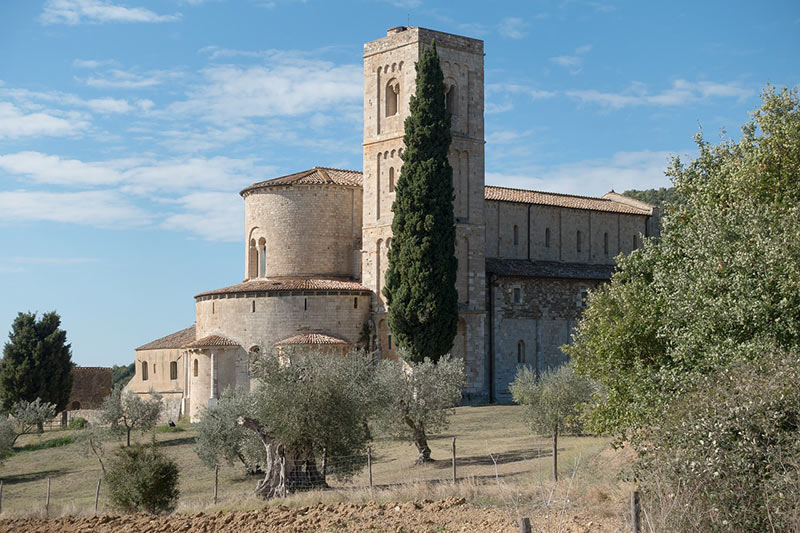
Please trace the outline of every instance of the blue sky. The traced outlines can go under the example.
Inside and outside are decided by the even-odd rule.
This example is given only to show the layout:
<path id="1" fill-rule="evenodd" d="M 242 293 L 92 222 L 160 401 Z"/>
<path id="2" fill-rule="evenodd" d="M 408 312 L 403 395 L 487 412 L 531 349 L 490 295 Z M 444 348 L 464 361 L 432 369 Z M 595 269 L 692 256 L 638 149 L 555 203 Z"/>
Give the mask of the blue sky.
<path id="1" fill-rule="evenodd" d="M 608 191 L 667 186 L 663 172 L 671 155 L 693 154 L 692 136 L 701 128 L 713 141 L 724 127 L 733 136 L 755 107 L 764 84 L 796 87 L 800 81 L 800 3 L 794 1 L 658 2 L 570 1 L 480 2 L 283 0 L 3 0 L 0 4 L 0 337 L 19 311 L 59 311 L 73 347 L 73 360 L 82 365 L 124 364 L 133 360 L 134 347 L 193 323 L 195 293 L 239 282 L 243 276 L 243 203 L 237 192 L 247 184 L 318 165 L 361 169 L 362 43 L 382 37 L 388 27 L 410 24 L 484 39 L 486 55 L 486 172 L 488 184 L 595 195 Z"/>

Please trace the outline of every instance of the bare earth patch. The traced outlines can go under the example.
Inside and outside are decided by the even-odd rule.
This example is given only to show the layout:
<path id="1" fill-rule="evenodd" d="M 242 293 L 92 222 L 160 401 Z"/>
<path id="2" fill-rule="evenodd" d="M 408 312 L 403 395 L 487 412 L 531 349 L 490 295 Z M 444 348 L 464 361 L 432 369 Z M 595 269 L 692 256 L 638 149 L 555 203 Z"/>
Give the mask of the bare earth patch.
<path id="1" fill-rule="evenodd" d="M 437 501 L 424 500 L 399 503 L 351 503 L 317 504 L 306 507 L 273 506 L 251 511 L 200 513 L 189 515 L 152 516 L 140 514 L 119 516 L 107 515 L 88 517 L 71 516 L 49 519 L 37 518 L 0 519 L 0 532 L 67 533 L 90 532 L 96 533 L 199 532 L 251 532 L 256 533 L 369 531 L 374 532 L 463 532 L 511 533 L 519 531 L 518 525 L 499 509 L 480 508 L 465 502 L 463 497 Z M 577 533 L 610 531 L 598 523 L 570 516 L 558 531 Z"/>

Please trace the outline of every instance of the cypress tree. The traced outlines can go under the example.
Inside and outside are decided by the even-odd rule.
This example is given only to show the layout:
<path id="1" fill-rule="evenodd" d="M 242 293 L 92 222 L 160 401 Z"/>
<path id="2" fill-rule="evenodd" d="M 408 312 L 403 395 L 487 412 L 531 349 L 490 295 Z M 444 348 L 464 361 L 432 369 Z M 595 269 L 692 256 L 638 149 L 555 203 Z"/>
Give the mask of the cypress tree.
<path id="1" fill-rule="evenodd" d="M 420 362 L 426 357 L 436 361 L 451 349 L 456 332 L 458 316 L 458 298 L 455 286 L 457 269 L 455 254 L 455 220 L 453 208 L 452 168 L 447 160 L 451 142 L 450 113 L 446 110 L 444 79 L 435 45 L 423 51 L 416 65 L 416 90 L 410 101 L 410 113 L 404 124 L 405 150 L 402 155 L 403 165 L 395 188 L 396 196 L 393 206 L 392 245 L 388 252 L 389 262 L 383 291 L 388 307 L 388 324 L 399 347 L 407 351 L 409 359 Z"/>
<path id="2" fill-rule="evenodd" d="M 60 317 L 55 311 L 44 314 L 37 322 L 35 313 L 19 313 L 13 323 L 8 342 L 4 345 L 3 357 L 0 361 L 0 398 L 3 408 L 9 409 L 20 400 L 32 401 L 39 397 L 42 401 L 55 404 L 57 412 L 63 411 L 68 401 L 72 386 L 72 377 L 71 346 L 66 343 L 66 333 L 60 326 Z"/>

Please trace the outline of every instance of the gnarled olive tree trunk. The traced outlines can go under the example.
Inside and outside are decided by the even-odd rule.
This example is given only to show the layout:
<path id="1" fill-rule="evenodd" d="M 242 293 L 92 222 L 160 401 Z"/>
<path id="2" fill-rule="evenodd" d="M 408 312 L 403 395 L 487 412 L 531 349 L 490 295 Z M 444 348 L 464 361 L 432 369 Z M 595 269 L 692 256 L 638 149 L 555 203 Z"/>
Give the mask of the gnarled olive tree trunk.
<path id="1" fill-rule="evenodd" d="M 415 423 L 407 414 L 404 418 L 406 424 L 412 429 L 414 443 L 418 451 L 418 457 L 415 462 L 415 464 L 422 464 L 427 462 L 431 462 L 434 460 L 430 457 L 431 453 L 431 450 L 428 445 L 424 425 Z"/>
<path id="2" fill-rule="evenodd" d="M 325 474 L 319 472 L 313 452 L 309 449 L 302 447 L 286 447 L 275 440 L 258 421 L 249 417 L 239 417 L 238 424 L 256 433 L 266 449 L 267 464 L 262 466 L 265 474 L 253 493 L 265 499 L 285 496 L 290 492 L 323 488 L 328 488 L 325 478 Z"/>

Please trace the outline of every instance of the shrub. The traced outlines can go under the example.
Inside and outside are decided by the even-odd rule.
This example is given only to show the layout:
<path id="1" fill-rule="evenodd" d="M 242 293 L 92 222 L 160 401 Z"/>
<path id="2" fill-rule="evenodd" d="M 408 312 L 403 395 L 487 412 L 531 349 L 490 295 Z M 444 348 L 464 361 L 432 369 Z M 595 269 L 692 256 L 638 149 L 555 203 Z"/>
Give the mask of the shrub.
<path id="1" fill-rule="evenodd" d="M 179 474 L 177 464 L 168 458 L 153 445 L 147 446 L 137 445 L 119 449 L 110 463 L 105 477 L 108 484 L 114 506 L 125 512 L 145 511 L 152 514 L 171 511 L 175 506 L 179 497 L 178 480 Z"/>
<path id="2" fill-rule="evenodd" d="M 657 531 L 800 531 L 800 364 L 797 354 L 779 354 L 767 357 L 747 358 L 706 377 L 698 378 L 690 391 L 667 408 L 660 422 L 637 447 L 640 454 L 635 471 L 641 483 L 647 511 Z"/>
<path id="3" fill-rule="evenodd" d="M 82 417 L 78 417 L 71 420 L 68 425 L 67 428 L 71 430 L 82 429 L 86 427 L 88 423 L 87 419 Z"/>

